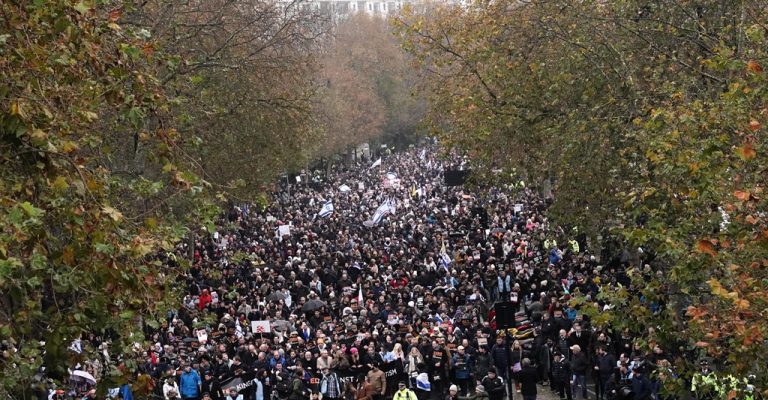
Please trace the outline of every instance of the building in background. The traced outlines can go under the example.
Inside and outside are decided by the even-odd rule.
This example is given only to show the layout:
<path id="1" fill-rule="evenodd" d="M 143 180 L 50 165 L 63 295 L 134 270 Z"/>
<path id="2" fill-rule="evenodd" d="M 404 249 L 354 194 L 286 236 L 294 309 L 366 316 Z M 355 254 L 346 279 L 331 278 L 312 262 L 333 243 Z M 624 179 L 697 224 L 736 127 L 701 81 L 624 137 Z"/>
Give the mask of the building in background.
<path id="1" fill-rule="evenodd" d="M 383 0 L 375 1 L 326 0 L 303 0 L 300 2 L 289 0 L 279 0 L 279 2 L 302 10 L 318 12 L 320 14 L 330 17 L 335 20 L 342 19 L 349 15 L 360 12 L 364 12 L 372 16 L 379 16 L 385 18 L 398 12 L 407 4 L 412 5 L 418 11 L 423 11 L 427 9 L 429 5 L 440 4 L 463 4 L 464 2 L 460 0 L 426 1 L 422 0 L 388 1 Z"/>

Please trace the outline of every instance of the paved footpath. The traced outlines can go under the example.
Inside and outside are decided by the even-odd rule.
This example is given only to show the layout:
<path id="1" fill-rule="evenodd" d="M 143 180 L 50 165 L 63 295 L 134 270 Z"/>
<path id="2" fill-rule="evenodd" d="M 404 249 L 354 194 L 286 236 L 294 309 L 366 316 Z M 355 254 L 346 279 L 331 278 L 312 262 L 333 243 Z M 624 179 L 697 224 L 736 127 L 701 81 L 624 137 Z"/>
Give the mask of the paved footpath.
<path id="1" fill-rule="evenodd" d="M 537 400 L 559 400 L 559 396 L 551 391 L 549 386 L 538 385 L 537 390 Z M 512 400 L 522 400 L 522 395 L 519 393 L 514 393 Z M 581 397 L 578 398 L 581 399 Z"/>

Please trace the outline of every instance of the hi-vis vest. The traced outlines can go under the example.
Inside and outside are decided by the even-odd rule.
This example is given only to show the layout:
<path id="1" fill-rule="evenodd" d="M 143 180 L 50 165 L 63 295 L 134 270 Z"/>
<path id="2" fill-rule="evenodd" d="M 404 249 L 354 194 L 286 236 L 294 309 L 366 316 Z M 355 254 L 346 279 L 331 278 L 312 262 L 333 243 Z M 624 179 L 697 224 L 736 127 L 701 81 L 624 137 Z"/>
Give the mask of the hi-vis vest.
<path id="1" fill-rule="evenodd" d="M 417 400 L 417 398 L 414 392 L 408 389 L 404 389 L 402 390 L 398 390 L 393 397 L 393 400 Z"/>
<path id="2" fill-rule="evenodd" d="M 571 248 L 574 253 L 579 253 L 580 248 L 579 243 L 575 240 L 571 239 L 573 240 L 569 240 L 569 244 Z"/>

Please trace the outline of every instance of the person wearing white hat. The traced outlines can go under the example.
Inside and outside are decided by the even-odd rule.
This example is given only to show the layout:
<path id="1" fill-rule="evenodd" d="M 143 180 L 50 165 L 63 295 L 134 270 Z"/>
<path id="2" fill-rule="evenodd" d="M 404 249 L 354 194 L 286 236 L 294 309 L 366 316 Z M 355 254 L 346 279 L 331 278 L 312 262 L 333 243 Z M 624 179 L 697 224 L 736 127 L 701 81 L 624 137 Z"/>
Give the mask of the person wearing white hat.
<path id="1" fill-rule="evenodd" d="M 569 347 L 572 353 L 570 363 L 570 367 L 572 374 L 572 384 L 573 398 L 575 399 L 578 395 L 577 389 L 580 385 L 582 395 L 585 400 L 588 399 L 586 382 L 587 378 L 586 374 L 589 367 L 589 363 L 586 354 L 580 350 L 582 349 L 577 343 Z"/>
<path id="2" fill-rule="evenodd" d="M 450 385 L 448 394 L 445 398 L 445 400 L 457 400 L 459 399 L 458 392 L 458 387 L 455 385 Z"/>

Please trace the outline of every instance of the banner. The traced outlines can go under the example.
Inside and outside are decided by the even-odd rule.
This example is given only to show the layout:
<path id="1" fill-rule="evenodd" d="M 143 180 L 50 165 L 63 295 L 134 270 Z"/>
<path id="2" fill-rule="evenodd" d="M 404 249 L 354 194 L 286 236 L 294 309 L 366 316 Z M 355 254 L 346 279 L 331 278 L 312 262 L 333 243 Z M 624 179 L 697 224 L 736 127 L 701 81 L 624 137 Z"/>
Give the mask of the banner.
<path id="1" fill-rule="evenodd" d="M 221 384 L 221 392 L 222 396 L 229 396 L 229 389 L 234 389 L 239 393 L 249 388 L 255 384 L 258 380 L 258 378 L 248 378 L 236 377 L 226 381 Z"/>
<path id="2" fill-rule="evenodd" d="M 257 334 L 266 333 L 270 333 L 271 331 L 270 322 L 266 320 L 263 320 L 259 321 L 252 321 L 251 324 L 252 329 L 253 333 L 259 333 Z"/>

